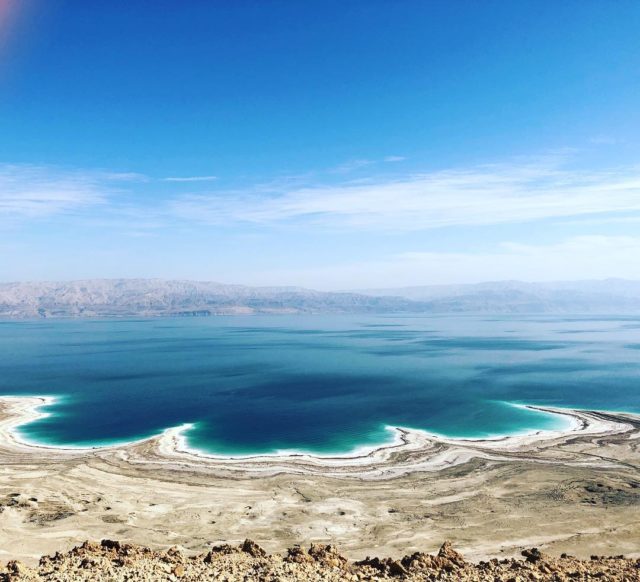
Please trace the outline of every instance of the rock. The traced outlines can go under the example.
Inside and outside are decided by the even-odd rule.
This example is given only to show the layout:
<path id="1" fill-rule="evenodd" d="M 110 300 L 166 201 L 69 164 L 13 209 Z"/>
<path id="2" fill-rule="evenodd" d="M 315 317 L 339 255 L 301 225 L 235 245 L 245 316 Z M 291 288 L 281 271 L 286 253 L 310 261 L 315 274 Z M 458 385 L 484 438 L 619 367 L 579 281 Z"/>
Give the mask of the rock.
<path id="1" fill-rule="evenodd" d="M 242 546 L 242 551 L 249 554 L 254 557 L 265 557 L 267 552 L 263 549 L 257 544 L 250 539 L 246 539 Z"/>
<path id="2" fill-rule="evenodd" d="M 121 549 L 121 545 L 120 542 L 106 539 L 101 540 L 101 546 L 106 549 L 113 550 L 117 552 Z"/>
<path id="3" fill-rule="evenodd" d="M 368 556 L 363 560 L 359 561 L 354 564 L 361 567 L 366 566 L 374 569 L 380 571 L 384 571 L 386 567 L 385 563 L 377 557 L 371 558 Z"/>
<path id="4" fill-rule="evenodd" d="M 28 570 L 27 566 L 21 562 L 17 560 L 12 560 L 7 563 L 6 568 L 9 573 L 16 575 L 21 574 L 25 574 Z"/>
<path id="5" fill-rule="evenodd" d="M 533 563 L 537 563 L 542 559 L 542 555 L 538 548 L 532 548 L 521 551 L 521 555 L 526 558 L 527 562 Z"/>
<path id="6" fill-rule="evenodd" d="M 314 561 L 322 563 L 331 567 L 341 567 L 347 563 L 347 559 L 340 555 L 335 547 L 331 545 L 311 544 L 308 552 Z"/>
<path id="7" fill-rule="evenodd" d="M 184 561 L 184 557 L 180 549 L 174 546 L 168 549 L 162 559 L 169 563 L 181 563 Z"/>
<path id="8" fill-rule="evenodd" d="M 97 564 L 98 562 L 93 558 L 91 558 L 87 557 L 82 560 L 80 564 L 80 567 L 84 569 L 90 569 L 94 568 Z"/>
<path id="9" fill-rule="evenodd" d="M 459 567 L 464 566 L 465 562 L 464 557 L 459 553 L 453 549 L 451 542 L 447 539 L 442 545 L 437 555 L 439 557 L 447 560 Z"/>
<path id="10" fill-rule="evenodd" d="M 401 563 L 395 560 L 390 560 L 387 565 L 387 569 L 390 575 L 395 576 L 401 576 L 407 574 L 407 571 Z"/>
<path id="11" fill-rule="evenodd" d="M 203 560 L 206 563 L 211 563 L 220 556 L 232 554 L 241 552 L 238 547 L 232 546 L 228 544 L 223 544 L 221 545 L 212 547 L 212 548 L 206 555 Z"/>
<path id="12" fill-rule="evenodd" d="M 295 546 L 287 550 L 287 555 L 285 558 L 285 562 L 292 563 L 309 563 L 315 561 L 312 557 L 299 546 Z"/>
<path id="13" fill-rule="evenodd" d="M 31 568 L 13 560 L 0 569 L 0 582 L 88 582 L 111 580 L 115 582 L 165 580 L 211 580 L 247 582 L 252 581 L 275 582 L 280 580 L 290 582 L 322 581 L 326 582 L 400 580 L 404 582 L 452 581 L 469 582 L 532 582 L 569 582 L 573 580 L 598 580 L 625 581 L 640 580 L 640 560 L 617 557 L 596 557 L 592 560 L 580 560 L 570 556 L 560 559 L 551 558 L 535 549 L 525 550 L 522 559 L 493 559 L 475 564 L 467 561 L 447 543 L 434 555 L 417 552 L 399 559 L 372 557 L 351 565 L 333 545 L 312 544 L 306 552 L 299 545 L 289 549 L 284 559 L 278 555 L 269 555 L 250 539 L 238 546 L 223 545 L 212 549 L 206 557 L 188 558 L 176 547 L 163 551 L 157 551 L 141 546 L 104 539 L 100 544 L 85 543 L 67 552 L 41 558 L 39 566 Z"/>
<path id="14" fill-rule="evenodd" d="M 183 577 L 185 573 L 185 569 L 183 565 L 181 564 L 177 564 L 173 570 L 173 575 L 179 578 Z"/>

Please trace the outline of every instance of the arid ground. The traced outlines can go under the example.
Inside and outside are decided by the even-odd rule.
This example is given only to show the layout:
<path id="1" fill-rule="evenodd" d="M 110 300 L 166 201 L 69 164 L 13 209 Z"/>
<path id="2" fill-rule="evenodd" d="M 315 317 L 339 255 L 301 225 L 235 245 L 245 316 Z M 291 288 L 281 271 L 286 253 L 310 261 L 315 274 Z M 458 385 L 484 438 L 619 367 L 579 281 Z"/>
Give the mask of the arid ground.
<path id="1" fill-rule="evenodd" d="M 557 557 L 564 552 L 587 559 L 591 554 L 640 557 L 640 419 L 631 415 L 576 411 L 563 411 L 573 419 L 572 430 L 484 441 L 447 440 L 417 432 L 399 431 L 395 444 L 349 457 L 316 458 L 305 455 L 232 459 L 205 457 L 186 451 L 179 429 L 127 446 L 99 449 L 60 449 L 40 447 L 21 442 L 15 435 L 15 426 L 36 415 L 37 398 L 2 398 L 0 408 L 0 562 L 15 558 L 34 565 L 41 555 L 68 550 L 83 541 L 107 538 L 162 549 L 179 545 L 187 554 L 207 552 L 213 544 L 238 544 L 249 537 L 269 552 L 281 552 L 295 544 L 335 544 L 348 559 L 361 559 L 368 555 L 399 557 L 416 551 L 435 552 L 446 538 L 470 560 L 512 556 L 534 546 Z"/>

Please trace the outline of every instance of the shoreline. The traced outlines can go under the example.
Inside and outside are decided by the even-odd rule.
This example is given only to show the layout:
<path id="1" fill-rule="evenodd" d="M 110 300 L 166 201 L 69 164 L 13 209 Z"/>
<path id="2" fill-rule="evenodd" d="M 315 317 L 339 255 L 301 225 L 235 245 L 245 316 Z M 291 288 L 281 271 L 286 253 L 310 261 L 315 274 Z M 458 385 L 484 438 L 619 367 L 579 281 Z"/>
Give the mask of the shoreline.
<path id="1" fill-rule="evenodd" d="M 0 460 L 4 451 L 33 455 L 44 453 L 72 457 L 115 455 L 136 464 L 171 465 L 178 463 L 180 467 L 199 465 L 201 470 L 235 470 L 250 476 L 255 473 L 262 475 L 289 470 L 296 473 L 307 472 L 337 476 L 356 476 L 360 478 L 392 477 L 413 472 L 437 470 L 466 462 L 475 457 L 497 460 L 503 460 L 514 455 L 520 457 L 533 449 L 543 449 L 574 437 L 588 437 L 616 435 L 633 430 L 634 421 L 640 422 L 640 415 L 509 403 L 505 404 L 561 417 L 566 424 L 565 428 L 529 430 L 519 433 L 476 438 L 466 437 L 449 437 L 419 429 L 385 426 L 393 435 L 391 440 L 378 444 L 356 446 L 350 452 L 326 454 L 295 450 L 283 450 L 271 453 L 232 455 L 211 453 L 190 446 L 186 434 L 195 424 L 189 423 L 167 428 L 155 435 L 121 443 L 98 445 L 51 445 L 24 438 L 18 428 L 52 414 L 40 410 L 56 401 L 54 396 L 0 396 L 0 411 L 5 415 L 0 421 Z"/>
<path id="2" fill-rule="evenodd" d="M 433 551 L 447 538 L 473 559 L 504 558 L 534 546 L 558 554 L 566 552 L 587 557 L 593 553 L 639 555 L 640 539 L 635 508 L 640 507 L 640 418 L 636 415 L 561 410 L 573 420 L 567 429 L 491 439 L 449 439 L 420 432 L 395 429 L 394 443 L 344 456 L 319 457 L 307 454 L 272 455 L 237 458 L 202 456 L 183 448 L 184 432 L 180 426 L 130 444 L 88 449 L 35 446 L 17 440 L 12 428 L 38 416 L 42 397 L 0 397 L 0 559 L 18 558 L 35 564 L 41 555 L 70 548 L 86 539 L 116 539 L 162 549 L 176 544 L 193 553 L 208 551 L 213 544 L 240 543 L 249 536 L 271 552 L 279 552 L 296 543 L 338 543 L 348 557 L 360 559 L 367 555 L 403 555 L 411 551 Z"/>

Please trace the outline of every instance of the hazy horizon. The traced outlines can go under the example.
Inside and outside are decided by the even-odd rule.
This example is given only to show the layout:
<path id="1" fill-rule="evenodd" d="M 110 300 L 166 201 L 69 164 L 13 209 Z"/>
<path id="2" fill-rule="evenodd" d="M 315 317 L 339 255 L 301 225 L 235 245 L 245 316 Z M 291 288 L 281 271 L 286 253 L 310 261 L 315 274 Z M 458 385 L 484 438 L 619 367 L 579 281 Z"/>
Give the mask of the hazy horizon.
<path id="1" fill-rule="evenodd" d="M 0 5 L 0 281 L 151 278 L 215 281 L 256 286 L 297 286 L 325 291 L 515 280 L 534 281 L 640 279 L 640 119 L 637 105 L 639 56 L 640 5 L 634 2 L 574 4 L 440 2 L 262 3 L 258 2 L 167 4 L 162 11 L 134 2 L 125 11 L 109 4 L 7 0 Z"/>
<path id="2" fill-rule="evenodd" d="M 219 279 L 181 279 L 169 277 L 94 277 L 96 278 L 62 279 L 33 279 L 0 281 L 0 285 L 23 284 L 67 284 L 91 281 L 137 281 L 181 282 L 194 283 L 217 284 L 225 286 L 270 287 L 288 289 L 302 289 L 335 292 L 358 292 L 416 288 L 443 287 L 470 287 L 486 285 L 520 284 L 525 285 L 575 285 L 595 283 L 617 282 L 626 283 L 640 283 L 640 279 L 614 277 L 599 279 L 574 279 L 539 281 L 530 281 L 519 279 L 508 279 L 480 281 L 473 283 L 460 283 L 407 285 L 397 286 L 392 285 L 368 288 L 358 287 L 338 289 L 317 289 L 303 286 L 292 283 L 279 285 L 245 285 L 241 283 Z"/>

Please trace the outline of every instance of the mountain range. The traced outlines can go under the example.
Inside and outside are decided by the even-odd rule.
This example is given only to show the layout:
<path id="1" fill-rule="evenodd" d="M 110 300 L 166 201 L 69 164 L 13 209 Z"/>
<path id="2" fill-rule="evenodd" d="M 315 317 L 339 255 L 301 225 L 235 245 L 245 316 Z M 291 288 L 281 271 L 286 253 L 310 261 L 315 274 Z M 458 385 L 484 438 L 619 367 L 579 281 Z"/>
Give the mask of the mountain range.
<path id="1" fill-rule="evenodd" d="M 415 309 L 413 301 L 397 297 L 378 297 L 352 293 L 330 293 L 291 287 L 253 287 L 206 282 L 150 279 L 94 279 L 66 282 L 24 282 L 0 284 L 0 317 L 24 318 L 35 317 L 116 317 L 139 316 L 197 316 L 255 314 L 378 312 L 407 312 Z"/>
<path id="2" fill-rule="evenodd" d="M 592 281 L 538 283 L 506 281 L 466 285 L 447 285 L 361 290 L 354 292 L 326 292 L 294 287 L 254 287 L 207 282 L 151 279 L 93 279 L 65 282 L 17 282 L 0 284 L 0 318 L 167 316 L 193 316 L 255 314 L 344 313 L 640 313 L 640 281 L 614 279 Z"/>
<path id="3" fill-rule="evenodd" d="M 543 282 L 503 281 L 461 285 L 441 285 L 362 290 L 357 292 L 370 296 L 379 297 L 395 296 L 415 302 L 434 312 L 479 312 L 512 313 L 631 313 L 640 312 L 640 281 L 619 279 Z"/>

